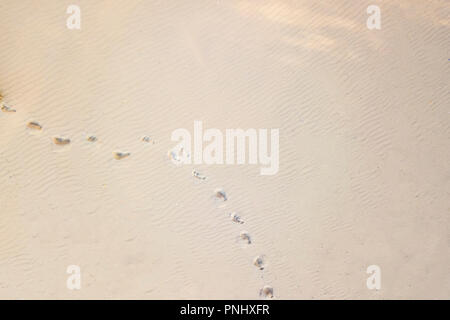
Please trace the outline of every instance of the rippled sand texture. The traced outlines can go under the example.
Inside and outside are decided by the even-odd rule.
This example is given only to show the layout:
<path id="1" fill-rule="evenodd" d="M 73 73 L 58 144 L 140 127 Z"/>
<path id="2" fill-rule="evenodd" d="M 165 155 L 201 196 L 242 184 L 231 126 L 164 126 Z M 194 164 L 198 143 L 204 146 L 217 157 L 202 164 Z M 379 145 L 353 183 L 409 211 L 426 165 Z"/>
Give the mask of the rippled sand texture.
<path id="1" fill-rule="evenodd" d="M 82 11 L 82 30 L 66 29 L 66 1 L 31 1 L 0 0 L 0 91 L 7 106 L 17 112 L 0 112 L 0 298 L 199 298 L 296 299 L 353 298 L 372 299 L 395 298 L 450 298 L 449 264 L 450 160 L 450 71 L 449 4 L 447 0 L 331 1 L 227 1 L 223 0 L 193 1 L 77 1 Z M 259 166 L 175 166 L 166 155 L 176 144 L 170 141 L 171 132 L 179 127 L 192 130 L 194 120 L 201 120 L 207 128 L 280 128 L 280 172 L 274 176 L 259 176 Z M 373 264 L 381 266 L 382 288 L 378 292 L 366 289 L 366 268 Z M 66 289 L 66 267 L 79 264 L 82 276 L 82 290 L 73 291 Z M 366 29 L 366 8 L 376 2 L 381 8 L 382 30 Z M 217 187 L 226 191 L 227 200 L 219 204 L 213 194 Z M 264 256 L 264 270 L 254 265 L 257 256 Z M 236 223 L 230 216 L 235 211 L 246 223 Z M 240 237 L 243 231 L 251 237 L 250 245 Z M 69 139 L 63 146 L 54 137 Z M 41 128 L 26 126 L 35 121 Z"/>

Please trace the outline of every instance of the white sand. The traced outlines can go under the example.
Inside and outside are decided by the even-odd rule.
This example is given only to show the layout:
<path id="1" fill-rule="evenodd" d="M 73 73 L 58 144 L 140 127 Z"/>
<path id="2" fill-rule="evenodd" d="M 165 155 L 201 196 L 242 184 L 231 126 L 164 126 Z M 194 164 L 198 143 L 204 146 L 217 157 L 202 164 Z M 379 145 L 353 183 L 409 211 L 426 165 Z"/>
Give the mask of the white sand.
<path id="1" fill-rule="evenodd" d="M 450 136 L 449 81 L 450 69 L 449 6 L 447 0 L 331 1 L 201 1 L 104 1 L 78 0 L 82 13 L 82 30 L 73 32 L 66 28 L 66 1 L 30 1 L 0 0 L 0 91 L 16 113 L 0 113 L 0 298 L 20 298 L 257 299 L 263 285 L 272 285 L 276 299 L 359 298 L 363 299 L 450 298 L 450 231 Z M 171 132 L 179 127 L 192 130 L 193 120 L 201 120 L 208 128 L 280 128 L 280 172 L 273 176 L 259 176 L 259 166 L 174 166 L 167 158 Z M 382 8 L 382 29 L 373 31 L 366 29 L 366 7 L 376 3 Z M 366 289 L 366 267 L 379 264 L 382 274 L 382 290 Z M 66 289 L 66 267 L 79 264 L 82 276 L 82 290 Z M 213 191 L 222 186 L 229 197 L 221 208 L 214 202 Z M 252 263 L 259 254 L 266 258 L 262 272 Z M 52 137 L 68 137 L 70 145 L 54 145 Z M 238 239 L 244 229 L 251 235 L 251 246 Z M 242 225 L 230 220 L 230 212 L 236 212 L 246 222 Z M 43 130 L 27 129 L 28 121 L 39 121 Z M 209 178 L 203 181 L 191 176 L 194 168 Z M 129 157 L 116 161 L 112 152 L 131 153 Z M 155 143 L 142 142 L 143 135 L 151 137 Z M 97 142 L 86 141 L 93 134 Z"/>

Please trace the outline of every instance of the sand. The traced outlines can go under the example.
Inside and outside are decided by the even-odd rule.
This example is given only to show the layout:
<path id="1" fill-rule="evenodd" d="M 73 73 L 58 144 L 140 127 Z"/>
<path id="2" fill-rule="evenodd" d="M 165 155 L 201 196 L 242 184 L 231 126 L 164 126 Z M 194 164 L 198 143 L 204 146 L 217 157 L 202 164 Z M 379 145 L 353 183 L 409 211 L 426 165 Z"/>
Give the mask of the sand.
<path id="1" fill-rule="evenodd" d="M 7 106 L 17 112 L 0 112 L 0 299 L 260 299 L 450 299 L 450 147 L 449 77 L 450 71 L 449 5 L 447 0 L 331 1 L 202 1 L 102 1 L 78 0 L 82 15 L 81 30 L 68 30 L 66 24 L 68 2 L 51 0 L 33 1 L 0 0 L 0 91 Z M 261 176 L 256 165 L 174 165 L 166 155 L 176 145 L 170 138 L 173 130 L 192 127 L 197 119 L 210 128 L 280 128 L 280 167 L 277 175 Z M 382 17 L 381 30 L 368 30 L 366 8 L 372 4 L 380 5 Z M 372 264 L 381 267 L 381 290 L 368 290 L 366 268 Z M 81 270 L 81 290 L 69 290 L 66 286 L 68 265 L 78 265 Z M 255 267 L 254 258 L 264 256 L 264 269 Z M 226 193 L 226 202 L 214 196 L 219 187 Z M 230 216 L 235 212 L 245 223 L 236 223 Z M 67 143 L 54 143 L 53 137 L 63 137 Z M 39 124 L 41 128 L 27 126 L 31 121 Z"/>

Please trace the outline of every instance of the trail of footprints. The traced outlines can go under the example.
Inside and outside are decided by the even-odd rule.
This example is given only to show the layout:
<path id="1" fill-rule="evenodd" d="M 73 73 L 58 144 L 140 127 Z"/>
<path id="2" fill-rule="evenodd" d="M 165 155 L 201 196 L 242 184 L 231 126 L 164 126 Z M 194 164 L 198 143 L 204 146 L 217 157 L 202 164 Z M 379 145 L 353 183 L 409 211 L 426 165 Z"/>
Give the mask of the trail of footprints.
<path id="1" fill-rule="evenodd" d="M 266 298 L 274 298 L 273 288 L 269 285 L 265 285 L 260 289 L 259 296 Z M 252 260 L 255 267 L 262 271 L 265 267 L 265 255 L 259 255 Z M 51 138 L 55 145 L 63 146 L 72 143 L 68 137 L 56 136 Z M 1 111 L 5 113 L 17 113 L 16 109 L 9 106 L 3 101 L 3 97 L 0 93 L 0 103 Z M 214 192 L 214 196 L 218 201 L 222 201 L 224 202 L 228 200 L 226 193 L 223 189 L 216 189 Z M 244 224 L 244 220 L 235 211 L 229 214 L 231 222 L 239 224 Z M 27 123 L 27 128 L 37 131 L 43 130 L 43 126 L 37 121 L 31 121 Z M 252 241 L 250 234 L 244 230 L 239 235 L 240 239 L 248 245 L 251 245 Z M 113 157 L 118 160 L 124 159 L 130 156 L 131 152 L 122 152 L 118 151 L 113 153 Z M 193 170 L 192 174 L 194 178 L 205 181 L 208 178 L 195 170 Z M 173 151 L 169 151 L 169 158 L 177 160 L 184 155 L 180 154 L 177 154 Z M 96 142 L 98 137 L 91 135 L 86 137 L 86 140 L 90 142 Z M 140 141 L 149 143 L 154 141 L 148 136 L 143 136 Z M 183 149 L 179 151 L 183 154 Z"/>
<path id="2" fill-rule="evenodd" d="M 62 146 L 70 144 L 72 142 L 70 138 L 61 136 L 54 136 L 51 141 L 56 145 Z M 15 113 L 18 111 L 11 107 L 4 102 L 4 97 L 0 93 L 0 108 L 2 112 L 7 113 Z M 43 129 L 42 124 L 36 121 L 29 121 L 26 125 L 27 128 L 33 131 L 42 131 Z M 113 153 L 113 157 L 118 160 L 120 160 L 128 157 L 132 154 L 129 152 L 125 152 L 117 151 Z M 141 137 L 141 141 L 148 143 L 152 142 L 154 144 L 155 142 L 148 136 Z M 86 137 L 87 141 L 91 142 L 95 142 L 98 140 L 96 136 L 92 135 Z"/>
<path id="3" fill-rule="evenodd" d="M 265 255 L 258 255 L 253 260 L 253 265 L 261 271 L 265 269 L 266 259 Z M 262 289 L 260 290 L 259 295 L 265 298 L 274 298 L 273 288 L 268 285 L 264 285 Z M 226 193 L 223 189 L 214 189 L 214 195 L 217 200 L 224 201 L 228 200 Z M 252 239 L 248 231 L 244 230 L 240 232 L 240 239 L 248 245 L 252 244 Z M 231 212 L 229 215 L 231 220 L 235 223 L 240 224 L 244 224 L 244 220 L 235 212 Z M 198 178 L 200 176 L 205 177 L 195 170 L 192 173 L 194 177 Z"/>

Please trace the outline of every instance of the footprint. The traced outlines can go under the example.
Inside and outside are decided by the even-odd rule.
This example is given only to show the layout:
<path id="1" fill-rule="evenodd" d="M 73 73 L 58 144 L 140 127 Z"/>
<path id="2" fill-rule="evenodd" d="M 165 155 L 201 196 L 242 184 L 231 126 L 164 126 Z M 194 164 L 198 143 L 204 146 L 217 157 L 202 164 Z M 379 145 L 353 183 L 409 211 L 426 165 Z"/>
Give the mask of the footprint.
<path id="1" fill-rule="evenodd" d="M 65 145 L 70 144 L 71 140 L 67 138 L 59 137 L 53 137 L 52 139 L 54 143 L 54 144 L 59 145 Z"/>
<path id="2" fill-rule="evenodd" d="M 8 113 L 15 113 L 16 111 L 16 110 L 4 104 L 3 105 L 1 109 L 3 112 Z"/>
<path id="3" fill-rule="evenodd" d="M 237 223 L 242 224 L 244 223 L 244 219 L 243 221 L 240 216 L 235 212 L 232 212 L 230 215 L 231 220 Z"/>
<path id="4" fill-rule="evenodd" d="M 273 292 L 273 288 L 271 286 L 267 285 L 265 285 L 260 291 L 260 296 L 264 297 L 265 298 L 272 298 L 274 297 Z"/>
<path id="5" fill-rule="evenodd" d="M 264 270 L 265 266 L 265 256 L 261 255 L 256 257 L 255 257 L 253 261 L 253 264 L 261 270 Z"/>
<path id="6" fill-rule="evenodd" d="M 97 137 L 92 135 L 87 137 L 87 141 L 92 142 L 96 142 L 97 141 Z"/>
<path id="7" fill-rule="evenodd" d="M 148 143 L 150 143 L 152 141 L 150 137 L 149 136 L 145 136 L 141 138 L 141 141 Z"/>
<path id="8" fill-rule="evenodd" d="M 216 198 L 219 199 L 224 200 L 222 201 L 227 201 L 227 197 L 225 191 L 223 189 L 219 188 L 214 191 L 214 193 Z"/>
<path id="9" fill-rule="evenodd" d="M 178 157 L 176 152 L 173 150 L 169 150 L 168 152 L 168 156 L 170 160 L 175 163 L 179 163 L 180 161 Z"/>
<path id="10" fill-rule="evenodd" d="M 114 158 L 118 160 L 124 159 L 125 158 L 131 155 L 131 153 L 127 152 L 114 152 L 113 155 L 114 153 Z"/>
<path id="11" fill-rule="evenodd" d="M 240 238 L 243 240 L 247 241 L 247 244 L 251 244 L 251 238 L 248 232 L 246 231 L 242 231 L 240 234 Z"/>
<path id="12" fill-rule="evenodd" d="M 29 128 L 35 130 L 42 130 L 42 127 L 38 122 L 32 121 L 27 124 L 28 129 Z"/>
<path id="13" fill-rule="evenodd" d="M 207 177 L 203 175 L 194 169 L 192 172 L 193 177 L 194 177 L 200 180 L 206 180 Z"/>
<path id="14" fill-rule="evenodd" d="M 185 152 L 184 148 L 180 148 L 178 151 L 175 147 L 174 149 L 168 151 L 168 156 L 171 161 L 176 165 L 180 165 L 186 162 L 189 162 L 190 154 L 187 152 Z"/>

